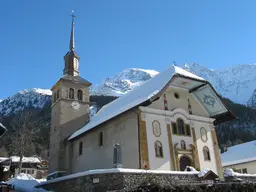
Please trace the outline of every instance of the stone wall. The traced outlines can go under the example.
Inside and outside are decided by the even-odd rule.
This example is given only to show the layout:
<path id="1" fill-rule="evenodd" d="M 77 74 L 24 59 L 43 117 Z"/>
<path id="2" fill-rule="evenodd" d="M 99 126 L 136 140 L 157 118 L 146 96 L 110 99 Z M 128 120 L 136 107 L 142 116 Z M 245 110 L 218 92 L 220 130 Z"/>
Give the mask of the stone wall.
<path id="1" fill-rule="evenodd" d="M 197 176 L 197 174 L 190 174 L 192 173 L 184 174 L 167 174 L 145 173 L 135 173 L 115 172 L 112 173 L 108 173 L 94 174 L 79 176 L 74 178 L 70 178 L 64 179 L 58 178 L 47 183 L 37 186 L 37 188 L 41 188 L 58 192 L 67 192 L 65 191 L 74 192 L 94 192 L 115 191 L 122 190 L 127 191 L 136 190 L 140 186 L 146 185 L 149 183 L 156 183 L 161 186 L 166 186 L 175 185 L 183 183 L 196 183 L 201 181 Z"/>
<path id="2" fill-rule="evenodd" d="M 252 189 L 256 188 L 256 177 L 250 176 L 239 176 L 240 180 L 234 177 L 226 177 L 224 182 L 210 182 L 204 178 L 199 178 L 197 173 L 189 172 L 152 171 L 140 170 L 134 170 L 124 169 L 114 168 L 116 169 L 100 170 L 93 170 L 62 177 L 51 180 L 36 187 L 45 189 L 49 191 L 60 192 L 90 192 L 131 191 L 135 192 L 141 189 L 157 186 L 159 190 L 155 191 L 170 191 L 199 191 L 207 188 L 207 190 L 211 188 L 212 191 L 229 191 L 232 184 L 232 191 L 233 188 L 239 191 L 238 189 Z"/>
<path id="3" fill-rule="evenodd" d="M 228 182 L 235 182 L 239 181 L 245 183 L 256 183 L 256 176 L 228 176 L 230 177 L 225 177 L 225 181 Z"/>

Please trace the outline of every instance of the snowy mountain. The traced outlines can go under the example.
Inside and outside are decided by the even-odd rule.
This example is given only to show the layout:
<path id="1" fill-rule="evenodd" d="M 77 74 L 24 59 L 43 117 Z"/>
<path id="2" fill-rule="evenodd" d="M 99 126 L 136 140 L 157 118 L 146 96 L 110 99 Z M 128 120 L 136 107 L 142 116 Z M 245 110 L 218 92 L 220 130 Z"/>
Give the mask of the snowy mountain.
<path id="1" fill-rule="evenodd" d="M 24 109 L 25 108 L 32 108 L 30 107 L 37 108 L 43 108 L 48 101 L 49 103 L 50 99 L 51 91 L 46 89 L 41 89 L 35 88 L 33 89 L 20 91 L 14 95 L 5 99 L 0 102 L 0 115 L 8 115 L 13 113 Z"/>
<path id="2" fill-rule="evenodd" d="M 217 91 L 219 93 L 224 97 L 228 98 L 237 103 L 244 104 L 248 104 L 249 106 L 256 107 L 256 64 L 241 65 L 237 65 L 220 69 L 212 70 L 195 63 L 190 64 L 184 64 L 182 67 L 187 70 L 210 81 Z M 101 85 L 93 85 L 90 90 L 91 95 L 115 96 L 118 97 L 128 92 L 158 74 L 158 72 L 154 70 L 149 70 L 134 68 L 126 69 L 113 77 L 107 77 Z M 42 89 L 32 89 L 18 92 L 18 93 L 0 102 L 0 115 L 7 115 L 13 112 L 21 110 L 26 107 L 43 108 L 45 104 L 51 99 L 51 91 Z M 92 116 L 98 110 L 97 106 L 93 106 L 90 111 Z"/>
<path id="3" fill-rule="evenodd" d="M 134 68 L 130 68 L 132 69 L 126 69 L 115 76 L 113 78 L 107 77 L 104 82 L 100 85 L 92 86 L 91 89 L 91 95 L 105 95 L 116 96 L 118 97 L 124 94 L 125 94 L 134 88 L 140 85 L 154 76 L 159 73 L 160 72 L 158 72 L 154 70 L 149 70 Z"/>
<path id="4" fill-rule="evenodd" d="M 237 103 L 243 104 L 247 104 L 256 88 L 256 64 L 236 65 L 219 69 L 212 70 L 201 66 L 198 64 L 194 63 L 190 65 L 186 64 L 183 67 L 183 68 L 204 78 L 211 82 L 214 87 L 218 93 L 224 97 L 228 98 Z"/>

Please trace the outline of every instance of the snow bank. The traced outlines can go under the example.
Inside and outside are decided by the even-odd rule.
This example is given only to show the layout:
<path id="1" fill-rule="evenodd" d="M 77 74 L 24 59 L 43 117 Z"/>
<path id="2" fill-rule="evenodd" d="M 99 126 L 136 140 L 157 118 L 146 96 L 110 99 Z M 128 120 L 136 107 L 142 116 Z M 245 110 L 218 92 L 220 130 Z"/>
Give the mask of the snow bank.
<path id="1" fill-rule="evenodd" d="M 231 169 L 225 169 L 224 172 L 224 177 L 235 176 L 251 176 L 256 177 L 256 174 L 251 174 L 239 173 L 235 172 Z"/>
<path id="2" fill-rule="evenodd" d="M 204 168 L 203 170 L 198 173 L 198 177 L 203 177 L 210 171 L 212 171 L 208 168 Z"/>
<path id="3" fill-rule="evenodd" d="M 183 171 L 189 172 L 193 172 L 197 174 L 199 173 L 194 167 L 190 166 L 186 166 L 185 170 Z"/>
<path id="4" fill-rule="evenodd" d="M 41 162 L 39 158 L 37 157 L 24 157 L 23 155 L 22 160 L 22 162 L 25 163 L 40 163 Z M 10 157 L 12 161 L 13 162 L 19 163 L 18 162 L 20 161 L 20 157 L 18 156 L 12 156 Z"/>
<path id="5" fill-rule="evenodd" d="M 16 188 L 14 189 L 23 192 L 46 192 L 46 191 L 42 189 L 37 189 L 33 187 L 41 183 L 46 181 L 46 179 L 42 179 L 38 180 L 33 177 L 29 175 L 24 173 L 20 173 L 16 178 L 13 178 L 6 182 L 6 183 L 11 184 Z"/>

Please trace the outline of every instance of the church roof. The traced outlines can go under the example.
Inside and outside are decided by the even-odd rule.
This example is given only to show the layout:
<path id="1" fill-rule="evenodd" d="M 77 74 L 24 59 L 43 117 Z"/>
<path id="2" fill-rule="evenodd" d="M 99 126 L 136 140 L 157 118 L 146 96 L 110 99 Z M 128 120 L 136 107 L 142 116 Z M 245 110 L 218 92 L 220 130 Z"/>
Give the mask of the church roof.
<path id="1" fill-rule="evenodd" d="M 204 79 L 189 72 L 177 66 L 173 65 L 167 69 L 163 72 L 155 76 L 140 86 L 137 87 L 133 90 L 104 106 L 96 115 L 91 118 L 90 122 L 70 136 L 69 141 L 83 134 L 101 124 L 135 107 L 143 104 L 146 102 L 151 102 L 160 97 L 163 91 L 169 86 L 180 87 L 186 89 L 198 99 L 202 104 L 211 117 L 218 117 L 219 121 L 226 121 L 228 118 L 233 120 L 234 116 L 224 105 L 216 92 L 209 82 Z M 223 120 L 221 115 L 225 115 Z"/>
<path id="2" fill-rule="evenodd" d="M 252 161 L 256 161 L 256 140 L 245 143 L 236 145 L 228 148 L 227 151 L 221 154 L 221 158 L 222 164 L 223 166 L 227 166 L 239 164 L 248 162 Z"/>

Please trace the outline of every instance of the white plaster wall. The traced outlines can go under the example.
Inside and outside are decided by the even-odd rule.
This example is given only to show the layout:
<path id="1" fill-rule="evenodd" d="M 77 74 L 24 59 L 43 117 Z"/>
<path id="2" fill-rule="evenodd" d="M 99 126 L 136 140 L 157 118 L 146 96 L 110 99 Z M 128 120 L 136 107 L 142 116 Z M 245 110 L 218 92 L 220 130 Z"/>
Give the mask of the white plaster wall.
<path id="1" fill-rule="evenodd" d="M 165 117 L 160 115 L 152 114 L 147 113 L 145 118 L 146 122 L 147 135 L 148 149 L 149 159 L 150 169 L 157 170 L 171 170 L 170 158 L 169 145 L 167 128 L 167 124 L 165 121 Z M 155 156 L 155 151 L 154 144 L 157 140 L 161 142 L 162 143 L 163 151 L 163 158 L 160 158 Z M 156 120 L 160 123 L 161 131 L 161 135 L 158 137 L 156 137 L 153 133 L 152 123 L 155 119 Z"/>
<path id="2" fill-rule="evenodd" d="M 250 161 L 252 162 L 242 163 L 241 164 L 226 166 L 222 168 L 226 169 L 224 168 L 238 169 L 242 169 L 247 168 L 247 173 L 250 174 L 256 174 L 256 161 Z"/>
<path id="3" fill-rule="evenodd" d="M 212 138 L 211 130 L 213 129 L 213 126 L 211 122 L 207 123 L 208 122 L 204 122 L 196 121 L 197 122 L 193 122 L 193 126 L 195 129 L 196 138 L 198 151 L 200 165 L 200 169 L 208 168 L 210 169 L 217 174 L 218 174 L 217 164 L 216 159 L 214 148 L 214 144 Z M 211 160 L 210 161 L 206 161 L 204 160 L 203 149 L 204 146 L 206 146 L 209 148 Z M 208 139 L 205 143 L 203 140 L 202 142 L 200 130 L 202 126 L 203 127 L 207 130 L 207 137 Z"/>
<path id="4" fill-rule="evenodd" d="M 117 143 L 121 144 L 121 156 L 123 168 L 130 168 L 139 169 L 139 151 L 138 128 L 138 120 L 137 115 L 134 111 L 130 111 L 123 114 L 117 118 L 110 121 L 94 129 L 83 136 L 73 141 L 72 158 L 72 173 L 75 173 L 88 170 L 97 169 L 113 168 L 113 145 Z M 83 142 L 83 151 L 82 155 L 78 155 L 79 145 L 80 140 Z M 103 132 L 103 146 L 99 146 L 99 136 L 100 132 Z"/>

